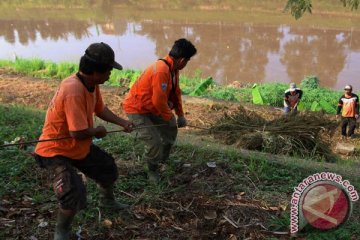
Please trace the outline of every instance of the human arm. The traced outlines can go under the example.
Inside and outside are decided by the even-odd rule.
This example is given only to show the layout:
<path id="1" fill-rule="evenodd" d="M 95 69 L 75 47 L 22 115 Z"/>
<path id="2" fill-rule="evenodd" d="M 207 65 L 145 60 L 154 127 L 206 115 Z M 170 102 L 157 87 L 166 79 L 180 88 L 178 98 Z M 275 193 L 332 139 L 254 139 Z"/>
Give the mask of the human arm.
<path id="1" fill-rule="evenodd" d="M 295 107 L 297 107 L 302 98 L 303 94 L 303 91 L 299 89 L 298 90 L 298 94 L 299 94 Z"/>
<path id="2" fill-rule="evenodd" d="M 170 85 L 169 85 L 171 80 L 168 73 L 164 72 L 157 72 L 154 76 L 152 82 L 152 103 L 163 120 L 168 121 L 174 117 L 174 116 L 168 104 L 168 96 L 167 94 L 169 90 Z"/>
<path id="3" fill-rule="evenodd" d="M 342 108 L 343 104 L 342 97 L 341 97 L 338 102 L 337 110 L 336 117 L 340 116 L 340 115 Z"/>
<path id="4" fill-rule="evenodd" d="M 184 115 L 182 103 L 182 93 L 180 87 L 179 77 L 179 73 L 177 70 L 176 75 L 176 86 L 175 92 L 172 97 L 173 102 L 174 104 L 175 112 L 178 117 L 183 117 Z"/>
<path id="5" fill-rule="evenodd" d="M 82 96 L 70 96 L 65 99 L 63 103 L 63 107 L 69 132 L 69 135 L 73 138 L 80 140 L 84 140 L 85 139 L 94 137 L 99 138 L 106 136 L 106 130 L 103 126 L 99 126 L 95 128 L 89 125 L 86 110 L 86 99 Z"/>
<path id="6" fill-rule="evenodd" d="M 183 109 L 182 106 L 181 91 L 178 87 L 176 90 L 175 102 L 174 100 L 175 104 L 176 102 L 175 107 L 175 112 L 178 117 L 177 120 L 177 124 L 179 128 L 181 128 L 187 126 L 187 121 L 184 115 Z"/>
<path id="7" fill-rule="evenodd" d="M 103 111 L 100 112 L 95 115 L 97 116 L 103 120 L 120 126 L 124 128 L 125 130 L 125 132 L 131 132 L 133 127 L 134 127 L 134 124 L 131 122 L 119 117 L 112 112 L 111 110 L 106 107 L 104 107 Z"/>
<path id="8" fill-rule="evenodd" d="M 106 136 L 107 134 L 106 128 L 102 126 L 99 126 L 95 128 L 91 127 L 83 130 L 75 131 L 69 131 L 70 136 L 78 140 L 83 140 L 89 138 L 95 137 L 98 138 L 102 138 Z"/>
<path id="9" fill-rule="evenodd" d="M 178 71 L 176 77 L 177 75 L 176 88 L 174 94 L 171 95 L 173 104 L 174 102 L 174 107 L 176 115 L 178 116 L 177 121 L 177 126 L 180 128 L 184 127 L 187 125 L 187 121 L 184 115 L 182 104 L 181 90 L 179 84 L 179 82 Z"/>
<path id="10" fill-rule="evenodd" d="M 284 96 L 284 107 L 290 107 L 290 103 L 288 99 L 288 92 L 286 92 Z"/>

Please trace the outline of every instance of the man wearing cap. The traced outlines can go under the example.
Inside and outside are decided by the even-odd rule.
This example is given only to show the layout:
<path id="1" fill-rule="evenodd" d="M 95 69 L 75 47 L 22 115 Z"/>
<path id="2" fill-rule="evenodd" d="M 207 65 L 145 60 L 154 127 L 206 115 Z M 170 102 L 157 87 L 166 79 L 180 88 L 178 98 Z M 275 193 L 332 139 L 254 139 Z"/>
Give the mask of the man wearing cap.
<path id="1" fill-rule="evenodd" d="M 340 98 L 338 104 L 337 113 L 336 117 L 338 118 L 340 116 L 340 112 L 342 117 L 341 130 L 342 138 L 344 139 L 348 136 L 349 138 L 353 138 L 354 133 L 356 126 L 356 121 L 359 116 L 359 99 L 357 95 L 353 93 L 352 92 L 352 86 L 347 84 L 344 88 L 345 93 Z M 349 126 L 348 134 L 347 132 L 347 126 Z"/>
<path id="2" fill-rule="evenodd" d="M 182 105 L 181 92 L 179 84 L 179 71 L 184 68 L 192 57 L 196 54 L 197 50 L 191 42 L 185 39 L 178 39 L 174 44 L 168 55 L 164 59 L 160 59 L 149 66 L 138 79 L 131 88 L 129 93 L 123 103 L 123 107 L 129 118 L 138 126 L 161 125 L 151 128 L 145 128 L 138 131 L 139 137 L 145 144 L 145 157 L 148 167 L 148 177 L 151 182 L 155 183 L 160 179 L 159 170 L 160 164 L 164 163 L 169 157 L 171 149 L 177 137 L 177 127 L 181 128 L 186 126 L 187 122 L 184 116 Z M 177 117 L 173 114 L 172 110 L 175 110 Z"/>
<path id="3" fill-rule="evenodd" d="M 291 83 L 290 86 L 290 88 L 285 91 L 284 104 L 284 113 L 287 114 L 291 111 L 296 114 L 298 105 L 302 97 L 303 91 L 298 88 L 297 88 L 295 83 Z"/>
<path id="4" fill-rule="evenodd" d="M 86 207 L 86 190 L 81 177 L 76 172 L 80 171 L 97 182 L 100 192 L 100 206 L 118 210 L 127 206 L 116 201 L 113 193 L 114 183 L 118 176 L 118 171 L 113 157 L 108 154 L 92 143 L 93 137 L 102 138 L 106 136 L 107 132 L 104 126 L 94 126 L 93 119 L 94 114 L 105 121 L 113 123 L 124 128 L 126 132 L 132 131 L 133 124 L 128 121 L 117 116 L 104 105 L 98 85 L 107 81 L 113 68 L 121 70 L 122 66 L 115 61 L 114 52 L 109 45 L 102 43 L 94 43 L 89 46 L 80 60 L 79 72 L 63 80 L 49 105 L 40 140 L 67 137 L 71 138 L 55 141 L 38 142 L 35 151 L 35 158 L 42 168 L 46 168 L 50 174 L 53 188 L 59 203 L 59 209 L 54 238 L 56 240 L 70 239 L 71 223 L 76 212 Z"/>

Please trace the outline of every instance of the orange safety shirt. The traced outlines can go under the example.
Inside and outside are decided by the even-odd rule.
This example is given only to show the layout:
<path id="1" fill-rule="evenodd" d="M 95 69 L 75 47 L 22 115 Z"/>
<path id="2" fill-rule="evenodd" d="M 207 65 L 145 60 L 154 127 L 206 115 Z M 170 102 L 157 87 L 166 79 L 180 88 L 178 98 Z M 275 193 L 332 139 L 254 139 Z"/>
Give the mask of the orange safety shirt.
<path id="1" fill-rule="evenodd" d="M 131 88 L 123 103 L 123 109 L 128 114 L 142 114 L 151 113 L 157 116 L 159 116 L 166 121 L 169 121 L 173 116 L 171 108 L 169 106 L 168 101 L 172 102 L 176 113 L 179 117 L 184 115 L 182 106 L 181 91 L 179 85 L 179 71 L 174 71 L 174 61 L 169 55 L 164 58 L 169 64 L 170 68 L 165 62 L 160 60 L 147 67 Z M 174 86 L 176 90 L 173 90 Z"/>
<path id="2" fill-rule="evenodd" d="M 341 114 L 340 113 L 342 109 L 342 117 L 348 117 L 352 118 L 355 117 L 356 114 L 359 114 L 359 97 L 355 94 L 351 93 L 351 95 L 344 94 L 344 95 L 340 97 L 338 104 L 337 114 Z"/>
<path id="3" fill-rule="evenodd" d="M 98 85 L 92 93 L 87 89 L 76 75 L 72 75 L 61 82 L 60 86 L 49 105 L 47 112 L 45 121 L 40 140 L 53 138 L 70 137 L 69 131 L 81 131 L 93 126 L 93 114 L 99 113 L 104 110 L 104 106 Z M 89 152 L 92 139 L 89 138 L 82 140 L 72 138 L 56 141 L 41 142 L 36 145 L 35 153 L 43 157 L 53 157 L 59 155 L 78 160 L 84 159 Z"/>

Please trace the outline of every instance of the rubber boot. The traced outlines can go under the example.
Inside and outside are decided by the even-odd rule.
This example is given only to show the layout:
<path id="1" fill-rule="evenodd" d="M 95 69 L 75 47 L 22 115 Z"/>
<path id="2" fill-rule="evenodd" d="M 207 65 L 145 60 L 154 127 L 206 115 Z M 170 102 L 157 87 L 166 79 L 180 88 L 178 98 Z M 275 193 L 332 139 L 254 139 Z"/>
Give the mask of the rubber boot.
<path id="1" fill-rule="evenodd" d="M 66 210 L 60 209 L 57 216 L 57 220 L 54 237 L 54 240 L 69 240 L 70 238 L 71 224 L 74 218 L 76 212 L 72 210 Z"/>
<path id="2" fill-rule="evenodd" d="M 168 145 L 164 145 L 163 150 L 162 159 L 161 163 L 166 163 L 169 158 L 172 147 L 172 145 L 170 144 L 166 144 Z"/>
<path id="3" fill-rule="evenodd" d="M 129 205 L 120 203 L 115 200 L 114 191 L 114 186 L 113 184 L 105 188 L 98 185 L 100 192 L 100 207 L 106 208 L 114 210 L 121 210 L 129 208 Z"/>
<path id="4" fill-rule="evenodd" d="M 148 163 L 148 179 L 151 184 L 158 184 L 160 180 L 159 170 L 159 166 L 157 165 Z"/>

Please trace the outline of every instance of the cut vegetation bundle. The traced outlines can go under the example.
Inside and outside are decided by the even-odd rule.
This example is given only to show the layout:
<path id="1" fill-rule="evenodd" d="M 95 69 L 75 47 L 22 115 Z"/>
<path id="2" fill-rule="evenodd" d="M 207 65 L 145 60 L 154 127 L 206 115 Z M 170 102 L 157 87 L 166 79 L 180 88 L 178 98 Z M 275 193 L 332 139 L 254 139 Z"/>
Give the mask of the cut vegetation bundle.
<path id="1" fill-rule="evenodd" d="M 305 112 L 295 115 L 281 116 L 275 119 L 267 120 L 254 111 L 247 110 L 241 106 L 237 111 L 229 113 L 225 113 L 223 117 L 215 124 L 211 128 L 212 134 L 217 138 L 222 139 L 228 144 L 235 144 L 239 147 L 246 149 L 268 152 L 274 154 L 280 154 L 305 157 L 310 157 L 323 158 L 328 161 L 334 161 L 334 157 L 329 147 L 330 146 L 331 138 L 338 124 L 322 113 Z"/>

